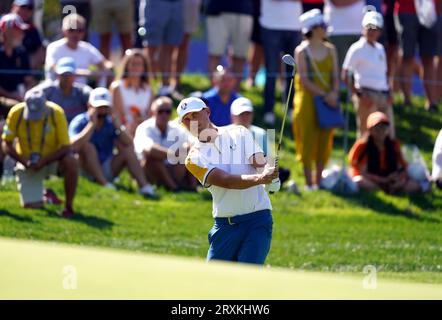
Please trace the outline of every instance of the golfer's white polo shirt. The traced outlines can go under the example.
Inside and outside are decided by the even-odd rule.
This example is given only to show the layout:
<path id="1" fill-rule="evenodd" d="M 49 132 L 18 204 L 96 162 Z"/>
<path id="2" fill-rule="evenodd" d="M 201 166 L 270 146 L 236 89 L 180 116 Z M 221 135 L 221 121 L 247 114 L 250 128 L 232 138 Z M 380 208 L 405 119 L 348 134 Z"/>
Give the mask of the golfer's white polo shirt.
<path id="1" fill-rule="evenodd" d="M 385 50 L 382 44 L 377 42 L 373 45 L 369 44 L 367 40 L 362 36 L 359 40 L 350 47 L 346 55 L 343 65 L 343 69 L 350 70 L 354 73 L 355 87 L 359 89 L 363 88 L 367 88 L 380 91 L 387 91 L 389 88 L 387 78 L 387 62 Z"/>
<path id="2" fill-rule="evenodd" d="M 229 173 L 237 175 L 250 174 L 256 174 L 257 170 L 250 164 L 250 158 L 257 153 L 262 153 L 262 150 L 254 140 L 252 135 L 245 127 L 239 126 L 218 127 L 218 136 L 213 143 L 206 143 L 198 142 L 192 147 L 186 160 L 186 167 L 201 183 L 205 187 L 211 192 L 213 200 L 213 217 L 230 217 L 267 209 L 272 210 L 270 200 L 264 188 L 264 185 L 257 186 L 242 190 L 234 189 L 228 189 L 211 185 L 207 185 L 207 178 L 211 171 L 217 168 Z"/>

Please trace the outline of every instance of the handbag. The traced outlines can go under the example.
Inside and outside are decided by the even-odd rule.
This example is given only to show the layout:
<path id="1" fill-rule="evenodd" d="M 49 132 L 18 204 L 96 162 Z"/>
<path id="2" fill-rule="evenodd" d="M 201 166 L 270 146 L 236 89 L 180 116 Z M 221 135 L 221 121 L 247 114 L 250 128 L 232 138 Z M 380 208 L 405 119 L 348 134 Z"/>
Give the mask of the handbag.
<path id="1" fill-rule="evenodd" d="M 318 124 L 321 129 L 341 128 L 345 125 L 344 117 L 340 108 L 339 104 L 335 107 L 331 106 L 325 101 L 323 97 L 319 96 L 314 96 L 313 100 L 316 111 L 316 116 Z M 326 82 L 319 71 L 319 70 L 311 55 L 310 50 L 307 46 L 306 49 L 308 64 L 310 66 L 315 70 L 309 70 L 309 74 L 311 77 L 311 81 L 313 81 L 313 74 L 315 73 L 324 86 L 328 86 Z"/>

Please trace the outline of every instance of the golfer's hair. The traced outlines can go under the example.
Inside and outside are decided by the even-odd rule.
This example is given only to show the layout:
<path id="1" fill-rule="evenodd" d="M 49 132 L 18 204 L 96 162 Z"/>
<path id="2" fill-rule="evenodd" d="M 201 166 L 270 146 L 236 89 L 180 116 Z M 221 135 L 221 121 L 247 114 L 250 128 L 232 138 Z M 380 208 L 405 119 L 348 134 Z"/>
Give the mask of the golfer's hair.
<path id="1" fill-rule="evenodd" d="M 166 96 L 159 96 L 152 102 L 151 107 L 151 111 L 154 112 L 162 105 L 167 104 L 171 106 L 173 106 L 173 100 L 170 98 Z"/>
<path id="2" fill-rule="evenodd" d="M 86 19 L 82 16 L 76 13 L 72 13 L 63 18 L 62 25 L 62 30 L 65 31 L 73 29 L 74 30 L 79 28 L 78 25 L 80 25 L 83 27 L 87 26 L 86 25 Z"/>

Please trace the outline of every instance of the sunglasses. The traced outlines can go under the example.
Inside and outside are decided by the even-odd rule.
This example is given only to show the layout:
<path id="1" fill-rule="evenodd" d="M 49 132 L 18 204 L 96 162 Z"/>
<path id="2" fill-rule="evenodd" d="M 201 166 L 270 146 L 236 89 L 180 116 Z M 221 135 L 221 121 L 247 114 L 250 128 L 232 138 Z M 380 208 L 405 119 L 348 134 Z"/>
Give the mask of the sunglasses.
<path id="1" fill-rule="evenodd" d="M 81 28 L 78 28 L 74 29 L 68 29 L 67 31 L 71 33 L 81 33 L 85 32 L 85 29 Z"/>
<path id="2" fill-rule="evenodd" d="M 171 109 L 161 109 L 163 110 L 158 110 L 158 114 L 165 114 L 169 115 L 173 112 L 172 111 Z"/>
<path id="3" fill-rule="evenodd" d="M 34 6 L 30 5 L 24 5 L 19 7 L 22 8 L 29 10 L 33 10 L 34 8 Z"/>
<path id="4" fill-rule="evenodd" d="M 375 126 L 374 125 L 374 129 L 379 130 L 385 130 L 389 128 L 389 124 L 387 123 L 381 123 L 379 124 Z"/>

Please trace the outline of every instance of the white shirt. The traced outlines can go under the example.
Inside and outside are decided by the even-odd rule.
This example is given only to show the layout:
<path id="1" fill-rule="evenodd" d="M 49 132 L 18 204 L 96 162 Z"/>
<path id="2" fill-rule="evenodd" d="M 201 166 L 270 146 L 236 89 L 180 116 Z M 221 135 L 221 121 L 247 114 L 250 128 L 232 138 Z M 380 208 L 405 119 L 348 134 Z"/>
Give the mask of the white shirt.
<path id="1" fill-rule="evenodd" d="M 350 70 L 354 73 L 355 85 L 356 88 L 367 88 L 382 91 L 386 91 L 389 89 L 387 77 L 387 62 L 385 50 L 382 44 L 377 42 L 373 45 L 369 44 L 367 40 L 362 36 L 360 39 L 350 47 L 346 55 L 343 65 L 343 69 Z"/>
<path id="2" fill-rule="evenodd" d="M 254 140 L 252 135 L 249 130 L 242 126 L 227 126 L 218 128 L 218 136 L 213 143 L 208 143 L 196 142 L 190 151 L 186 161 L 186 167 L 201 183 L 205 187 L 211 192 L 213 200 L 213 209 L 212 214 L 214 218 L 221 217 L 229 217 L 246 214 L 261 210 L 272 209 L 270 200 L 264 188 L 264 184 L 241 190 L 237 189 L 227 189 L 222 187 L 211 185 L 207 185 L 207 178 L 211 171 L 217 168 L 229 173 L 237 175 L 250 174 L 256 174 L 257 170 L 250 164 L 250 158 L 257 153 L 262 153 L 261 149 Z"/>
<path id="3" fill-rule="evenodd" d="M 133 113 L 138 112 L 141 117 L 144 118 L 147 116 L 152 96 L 152 91 L 150 86 L 146 85 L 142 88 L 136 89 L 126 86 L 125 81 L 121 80 L 120 79 L 118 87 L 122 97 L 124 114 L 128 124 L 132 124 L 134 122 Z"/>
<path id="4" fill-rule="evenodd" d="M 361 23 L 363 19 L 364 14 L 365 0 L 360 0 L 352 5 L 341 7 L 337 7 L 332 4 L 330 0 L 325 0 L 324 5 L 324 19 L 327 24 L 332 28 L 331 33 L 332 36 L 341 35 L 358 35 L 362 32 L 362 27 Z"/>
<path id="5" fill-rule="evenodd" d="M 143 152 L 150 149 L 155 143 L 165 148 L 171 148 L 174 152 L 185 143 L 193 144 L 195 138 L 193 138 L 187 130 L 175 121 L 169 121 L 165 134 L 163 134 L 156 125 L 154 117 L 146 120 L 137 127 L 134 139 L 134 148 L 138 158 L 143 159 Z M 169 159 L 168 163 L 176 164 L 173 160 L 179 161 L 176 159 Z"/>
<path id="6" fill-rule="evenodd" d="M 442 129 L 439 133 L 437 138 L 435 144 L 432 157 L 432 178 L 435 179 L 442 178 Z"/>
<path id="7" fill-rule="evenodd" d="M 45 65 L 46 71 L 46 79 L 56 80 L 55 72 L 51 71 L 50 68 L 56 65 L 58 60 L 64 57 L 70 57 L 74 59 L 77 69 L 88 69 L 92 65 L 97 65 L 105 60 L 104 56 L 90 43 L 82 41 L 79 42 L 77 49 L 74 50 L 68 47 L 66 37 L 49 44 L 47 49 Z M 77 77 L 76 81 L 83 84 L 87 83 L 87 77 Z"/>
<path id="8" fill-rule="evenodd" d="M 265 0 L 261 0 L 261 15 L 259 20 L 262 27 L 267 29 L 278 30 L 299 31 L 301 28 L 300 24 L 299 17 L 302 13 L 302 6 L 301 1 L 285 1 Z"/>

